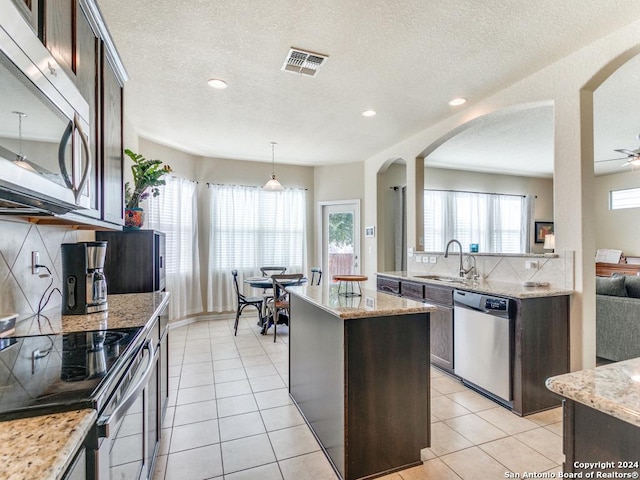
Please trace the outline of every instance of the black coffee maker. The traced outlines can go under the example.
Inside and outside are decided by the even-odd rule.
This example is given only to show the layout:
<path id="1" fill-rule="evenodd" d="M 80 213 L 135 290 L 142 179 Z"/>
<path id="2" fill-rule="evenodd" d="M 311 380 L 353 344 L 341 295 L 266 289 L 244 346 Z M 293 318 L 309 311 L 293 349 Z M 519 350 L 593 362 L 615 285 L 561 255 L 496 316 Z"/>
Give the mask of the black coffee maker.
<path id="1" fill-rule="evenodd" d="M 106 241 L 98 242 L 83 242 L 61 245 L 63 279 L 62 277 L 62 314 L 89 314 L 107 310 L 107 283 L 103 270 L 107 245 Z"/>

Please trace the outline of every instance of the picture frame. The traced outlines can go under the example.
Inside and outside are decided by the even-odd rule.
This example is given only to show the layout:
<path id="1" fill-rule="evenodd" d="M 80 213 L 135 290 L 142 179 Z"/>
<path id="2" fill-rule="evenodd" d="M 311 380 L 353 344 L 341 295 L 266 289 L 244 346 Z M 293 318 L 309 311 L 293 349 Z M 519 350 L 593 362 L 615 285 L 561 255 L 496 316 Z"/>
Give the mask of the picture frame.
<path id="1" fill-rule="evenodd" d="M 544 243 L 545 240 L 544 237 L 549 234 L 554 234 L 554 222 L 536 221 L 534 230 L 535 234 L 535 243 L 537 244 Z"/>

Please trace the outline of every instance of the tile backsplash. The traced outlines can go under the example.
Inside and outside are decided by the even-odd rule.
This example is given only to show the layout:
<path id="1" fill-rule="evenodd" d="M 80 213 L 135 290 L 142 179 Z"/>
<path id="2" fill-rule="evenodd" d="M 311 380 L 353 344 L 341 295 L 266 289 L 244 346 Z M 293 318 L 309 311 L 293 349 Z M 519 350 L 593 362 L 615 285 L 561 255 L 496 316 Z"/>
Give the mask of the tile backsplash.
<path id="1" fill-rule="evenodd" d="M 18 313 L 20 320 L 37 313 L 39 301 L 53 278 L 53 287 L 60 289 L 62 272 L 61 264 L 60 247 L 61 243 L 72 243 L 78 241 L 78 232 L 67 227 L 39 226 L 17 218 L 2 218 L 0 222 L 0 313 Z M 40 264 L 45 265 L 51 270 L 52 276 L 42 277 L 37 274 L 32 274 L 31 261 L 33 251 L 38 251 L 40 255 Z M 47 307 L 61 306 L 61 294 L 57 290 L 52 295 Z M 40 274 L 46 274 L 46 269 L 40 268 Z"/>
<path id="2" fill-rule="evenodd" d="M 473 254 L 476 260 L 476 268 L 481 278 L 490 281 L 496 281 L 512 283 L 521 283 L 525 281 L 547 282 L 553 288 L 573 290 L 574 286 L 574 252 L 568 251 L 549 255 L 538 254 L 524 255 Z M 458 276 L 459 258 L 457 253 L 450 254 L 446 259 L 442 253 L 432 253 L 416 252 L 413 257 L 407 259 L 407 271 L 425 274 L 433 274 L 453 276 Z M 469 253 L 463 253 L 464 268 L 470 268 L 467 260 Z M 527 268 L 527 262 L 535 262 L 536 268 Z M 435 257 L 435 264 L 429 261 Z"/>

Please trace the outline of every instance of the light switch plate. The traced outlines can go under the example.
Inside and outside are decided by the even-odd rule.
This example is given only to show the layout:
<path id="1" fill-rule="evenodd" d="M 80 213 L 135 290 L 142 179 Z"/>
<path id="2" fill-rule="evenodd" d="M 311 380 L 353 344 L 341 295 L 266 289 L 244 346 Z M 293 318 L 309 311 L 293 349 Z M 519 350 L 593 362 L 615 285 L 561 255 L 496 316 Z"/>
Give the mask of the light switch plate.
<path id="1" fill-rule="evenodd" d="M 430 256 L 429 259 L 429 263 L 436 264 L 437 262 L 437 257 L 435 256 Z"/>
<path id="2" fill-rule="evenodd" d="M 418 263 L 422 263 L 423 259 L 422 260 L 422 256 L 418 255 L 415 256 L 415 261 Z"/>

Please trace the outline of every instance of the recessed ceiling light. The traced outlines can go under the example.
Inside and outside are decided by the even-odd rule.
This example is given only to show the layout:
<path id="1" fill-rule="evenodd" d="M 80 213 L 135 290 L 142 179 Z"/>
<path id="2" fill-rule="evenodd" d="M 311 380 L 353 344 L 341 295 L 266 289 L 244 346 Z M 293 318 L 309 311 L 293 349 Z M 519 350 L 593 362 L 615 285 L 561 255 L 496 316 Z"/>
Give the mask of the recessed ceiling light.
<path id="1" fill-rule="evenodd" d="M 216 89 L 226 89 L 228 85 L 224 80 L 215 78 L 211 78 L 213 79 L 208 80 L 208 85 L 213 88 Z"/>
<path id="2" fill-rule="evenodd" d="M 362 112 L 362 116 L 367 117 L 372 117 L 376 115 L 376 111 L 372 110 L 367 110 Z"/>
<path id="3" fill-rule="evenodd" d="M 467 99 L 463 98 L 455 98 L 448 102 L 450 106 L 456 106 L 463 105 L 465 102 L 466 104 Z"/>

